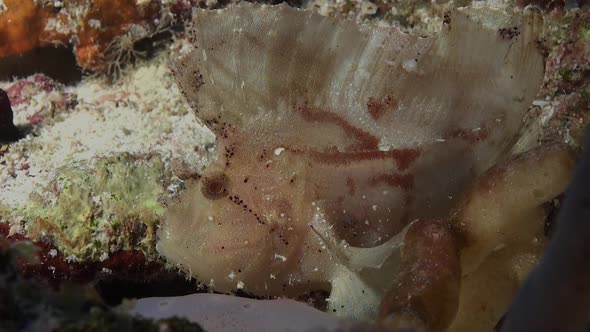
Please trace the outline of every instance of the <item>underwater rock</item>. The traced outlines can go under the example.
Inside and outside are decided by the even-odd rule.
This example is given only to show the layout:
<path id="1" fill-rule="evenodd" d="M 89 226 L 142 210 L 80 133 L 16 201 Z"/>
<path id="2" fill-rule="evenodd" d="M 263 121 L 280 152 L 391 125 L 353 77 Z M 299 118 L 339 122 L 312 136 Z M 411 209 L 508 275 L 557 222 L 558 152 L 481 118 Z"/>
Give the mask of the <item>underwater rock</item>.
<path id="1" fill-rule="evenodd" d="M 544 61 L 536 43 L 543 24 L 540 16 L 533 12 L 513 16 L 499 10 L 482 7 L 452 12 L 439 37 L 425 38 L 408 35 L 396 29 L 371 26 L 321 16 L 285 6 L 263 6 L 245 3 L 224 10 L 196 12 L 190 34 L 193 50 L 173 63 L 174 76 L 197 116 L 217 135 L 216 159 L 206 168 L 200 179 L 188 183 L 178 202 L 171 203 L 159 232 L 158 250 L 168 261 L 222 293 L 242 288 L 257 295 L 295 294 L 310 289 L 331 289 L 329 310 L 351 318 L 374 318 L 379 301 L 399 270 L 400 248 L 406 229 L 415 219 L 446 218 L 466 186 L 498 161 L 515 142 L 524 115 L 542 82 Z"/>
<path id="2" fill-rule="evenodd" d="M 0 222 L 0 240 L 4 241 L 6 238 L 7 243 L 30 242 L 35 246 L 34 261 L 21 262 L 15 266 L 19 274 L 26 278 L 35 277 L 41 280 L 45 280 L 52 285 L 59 285 L 65 281 L 85 282 L 94 281 L 101 278 L 113 278 L 117 279 L 150 281 L 163 275 L 165 270 L 161 263 L 146 258 L 140 250 L 123 250 L 112 253 L 104 260 L 99 262 L 85 261 L 79 262 L 69 259 L 53 244 L 28 238 L 20 233 L 13 234 L 8 224 Z"/>
<path id="3" fill-rule="evenodd" d="M 545 78 L 541 94 L 537 99 L 541 101 L 537 105 L 539 117 L 544 120 L 541 124 L 542 142 L 560 141 L 579 147 L 584 137 L 585 129 L 590 122 L 590 29 L 590 12 L 586 10 L 568 11 L 562 18 L 547 22 L 552 32 L 549 36 L 549 41 L 552 46 L 548 55 Z"/>
<path id="4" fill-rule="evenodd" d="M 49 287 L 40 279 L 22 275 L 19 270 L 23 264 L 38 264 L 36 246 L 25 240 L 5 239 L 0 236 L 0 330 L 5 331 L 152 331 L 192 331 L 199 332 L 203 330 L 200 326 L 183 319 L 173 318 L 158 320 L 152 320 L 131 316 L 108 307 L 101 299 L 91 283 L 81 285 L 69 282 L 65 282 L 57 287 Z M 42 271 L 52 270 L 52 266 L 43 266 Z M 3 224 L 0 222 L 0 235 L 3 235 Z"/>
<path id="5" fill-rule="evenodd" d="M 70 92 L 66 92 L 63 85 L 42 74 L 37 74 L 26 78 L 17 80 L 7 87 L 6 92 L 9 97 L 15 112 L 15 122 L 20 125 L 36 126 L 36 125 L 59 118 L 61 113 L 73 109 L 76 104 L 76 95 Z"/>
<path id="6" fill-rule="evenodd" d="M 113 253 L 125 250 L 139 250 L 151 257 L 154 250 L 153 238 L 156 232 L 156 225 L 165 213 L 158 200 L 165 190 L 160 180 L 164 173 L 162 161 L 158 158 L 142 158 L 124 154 L 116 157 L 96 159 L 93 173 L 87 163 L 78 163 L 59 169 L 57 177 L 49 184 L 47 190 L 55 194 L 55 200 L 47 201 L 39 194 L 31 195 L 26 209 L 20 212 L 27 222 L 24 228 L 28 237 L 35 240 L 50 240 L 58 246 L 65 256 L 75 261 L 87 262 L 107 259 Z"/>
<path id="7" fill-rule="evenodd" d="M 32 130 L 26 139 L 2 148 L 0 172 L 0 215 L 13 229 L 33 239 L 51 241 L 64 256 L 84 263 L 99 260 L 119 250 L 130 249 L 141 249 L 149 261 L 157 260 L 155 249 L 155 228 L 162 217 L 163 210 L 160 199 L 173 195 L 183 184 L 174 171 L 175 165 L 191 165 L 184 170 L 197 174 L 206 155 L 205 145 L 214 140 L 213 134 L 197 122 L 179 92 L 167 66 L 167 53 L 132 71 L 126 72 L 125 80 L 111 85 L 101 78 L 87 77 L 79 86 L 63 86 L 41 74 L 4 84 L 20 103 L 13 107 L 15 124 Z M 32 127 L 30 119 L 44 119 Z"/>
<path id="8" fill-rule="evenodd" d="M 20 134 L 13 122 L 13 113 L 8 95 L 4 90 L 0 89 L 0 143 L 6 143 L 16 141 L 20 136 Z"/>
<path id="9" fill-rule="evenodd" d="M 37 74 L 25 79 L 15 81 L 14 83 L 7 88 L 7 94 L 12 102 L 13 106 L 17 106 L 30 103 L 32 97 L 42 92 L 49 93 L 59 88 L 59 84 L 58 84 L 50 78 L 41 74 Z"/>
<path id="10" fill-rule="evenodd" d="M 566 5 L 564 0 L 515 0 L 514 3 L 519 6 L 523 7 L 528 5 L 532 5 L 539 6 L 543 8 L 562 8 Z"/>

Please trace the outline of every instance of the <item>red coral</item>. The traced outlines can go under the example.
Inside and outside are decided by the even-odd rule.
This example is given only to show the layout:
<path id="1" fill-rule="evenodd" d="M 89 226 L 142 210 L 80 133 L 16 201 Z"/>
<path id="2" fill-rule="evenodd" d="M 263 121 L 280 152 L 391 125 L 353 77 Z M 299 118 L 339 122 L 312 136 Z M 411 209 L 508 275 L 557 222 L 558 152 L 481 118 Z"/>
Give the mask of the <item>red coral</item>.
<path id="1" fill-rule="evenodd" d="M 41 277 L 57 285 L 61 280 L 71 280 L 83 282 L 93 280 L 106 270 L 111 276 L 123 279 L 148 280 L 156 277 L 165 271 L 164 267 L 159 262 L 153 261 L 148 261 L 142 253 L 136 250 L 120 251 L 112 254 L 105 260 L 101 262 L 68 262 L 61 252 L 60 253 L 54 245 L 42 242 L 34 242 L 34 244 L 39 250 L 36 254 L 38 262 L 34 263 L 23 261 L 19 262 L 18 267 L 21 274 L 26 277 Z M 0 223 L 0 237 L 7 237 L 9 233 L 9 225 L 5 223 Z M 7 239 L 11 242 L 25 241 L 28 240 L 24 235 L 16 234 Z"/>

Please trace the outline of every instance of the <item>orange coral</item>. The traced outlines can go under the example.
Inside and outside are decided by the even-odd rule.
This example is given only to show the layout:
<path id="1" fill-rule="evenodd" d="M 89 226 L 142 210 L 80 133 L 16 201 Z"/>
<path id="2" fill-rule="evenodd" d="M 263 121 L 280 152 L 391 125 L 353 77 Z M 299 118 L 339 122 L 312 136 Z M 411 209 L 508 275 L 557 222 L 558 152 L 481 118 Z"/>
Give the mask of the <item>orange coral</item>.
<path id="1" fill-rule="evenodd" d="M 160 1 L 151 1 L 144 5 L 138 5 L 135 0 L 97 0 L 90 2 L 83 0 L 74 0 L 63 3 L 63 7 L 56 7 L 52 4 L 37 4 L 32 0 L 3 0 L 8 10 L 0 14 L 0 58 L 23 53 L 39 47 L 55 44 L 74 44 L 74 51 L 79 65 L 85 70 L 99 70 L 105 68 L 107 60 L 105 54 L 116 38 L 125 34 L 135 25 L 141 26 L 140 30 L 145 31 L 147 35 L 156 29 L 154 20 L 161 16 Z"/>
<path id="2" fill-rule="evenodd" d="M 40 36 L 43 30 L 47 17 L 52 14 L 49 9 L 36 6 L 32 0 L 3 0 L 8 10 L 0 15 L 0 57 L 4 57 L 19 54 L 40 46 Z"/>
<path id="3" fill-rule="evenodd" d="M 118 36 L 125 34 L 133 24 L 146 23 L 150 26 L 151 22 L 145 22 L 146 19 L 151 19 L 156 18 L 160 10 L 159 4 L 152 2 L 147 7 L 142 7 L 137 5 L 135 0 L 95 0 L 88 11 L 82 22 L 79 35 L 79 44 L 75 50 L 77 61 L 82 68 L 95 70 L 100 69 L 105 65 L 103 57 L 113 39 Z M 100 28 L 91 27 L 93 26 L 89 23 L 94 21 L 102 23 Z"/>

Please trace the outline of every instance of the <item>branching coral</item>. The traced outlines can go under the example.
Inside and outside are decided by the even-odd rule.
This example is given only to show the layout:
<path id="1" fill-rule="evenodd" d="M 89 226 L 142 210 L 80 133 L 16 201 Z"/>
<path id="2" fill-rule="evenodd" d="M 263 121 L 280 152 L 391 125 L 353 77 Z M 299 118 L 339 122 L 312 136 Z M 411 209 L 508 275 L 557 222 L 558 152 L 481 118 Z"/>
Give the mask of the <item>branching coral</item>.
<path id="1" fill-rule="evenodd" d="M 160 18 L 155 28 L 150 28 L 146 29 L 143 25 L 132 24 L 127 32 L 113 38 L 106 47 L 102 56 L 103 61 L 106 65 L 106 72 L 115 78 L 119 77 L 124 65 L 132 63 L 135 60 L 146 56 L 146 52 L 137 49 L 137 45 L 140 41 L 151 38 L 162 33 L 169 32 L 175 18 L 170 12 Z"/>

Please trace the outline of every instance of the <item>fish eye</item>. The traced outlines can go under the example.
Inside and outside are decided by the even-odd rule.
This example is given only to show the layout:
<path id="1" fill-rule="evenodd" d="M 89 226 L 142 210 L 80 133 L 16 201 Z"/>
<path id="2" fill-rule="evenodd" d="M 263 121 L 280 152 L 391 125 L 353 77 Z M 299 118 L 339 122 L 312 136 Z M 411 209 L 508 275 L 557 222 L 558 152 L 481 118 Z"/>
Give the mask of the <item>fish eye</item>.
<path id="1" fill-rule="evenodd" d="M 202 177 L 201 190 L 203 195 L 207 198 L 212 200 L 216 200 L 224 197 L 228 195 L 228 190 L 230 183 L 229 178 L 223 173 L 219 173 L 210 176 Z"/>

